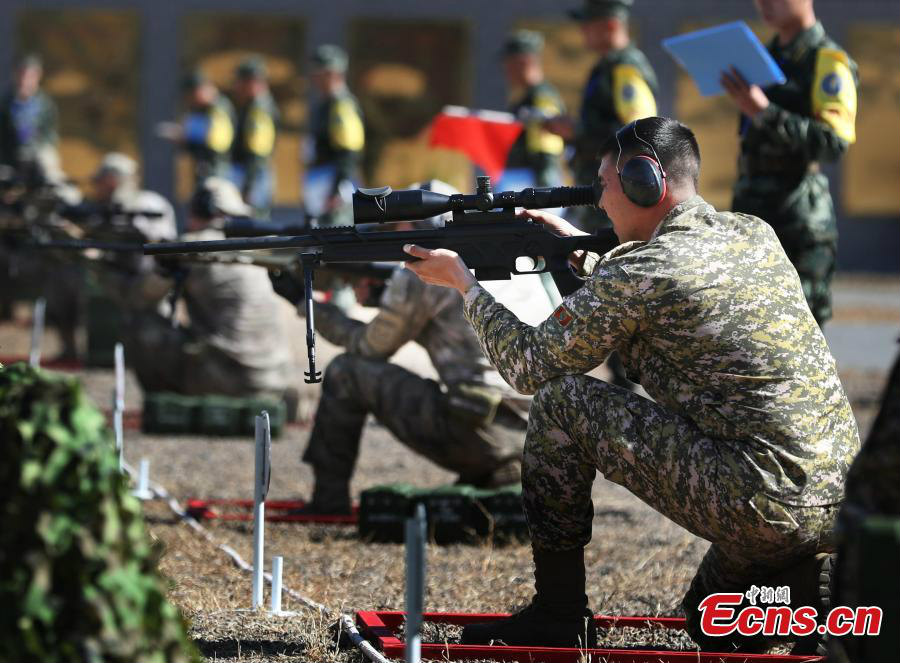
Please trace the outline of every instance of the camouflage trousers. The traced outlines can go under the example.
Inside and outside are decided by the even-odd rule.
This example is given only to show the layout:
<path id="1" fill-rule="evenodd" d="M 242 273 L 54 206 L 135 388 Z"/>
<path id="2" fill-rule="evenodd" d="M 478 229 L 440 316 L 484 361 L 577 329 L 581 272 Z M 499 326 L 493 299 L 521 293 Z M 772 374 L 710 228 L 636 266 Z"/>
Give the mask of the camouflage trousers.
<path id="1" fill-rule="evenodd" d="M 392 363 L 344 354 L 332 360 L 326 370 L 314 425 L 303 460 L 313 466 L 317 477 L 327 476 L 337 481 L 350 481 L 359 451 L 361 433 L 366 417 L 370 413 L 407 447 L 445 469 L 458 473 L 461 482 L 478 485 L 491 484 L 496 477 L 505 483 L 517 481 L 526 425 L 523 419 L 501 404 L 492 422 L 484 424 L 467 420 L 454 412 L 447 394 L 436 381 L 423 378 Z"/>
<path id="2" fill-rule="evenodd" d="M 827 180 L 823 174 L 806 174 L 795 187 L 783 191 L 784 182 L 768 183 L 768 178 L 741 178 L 736 185 L 732 211 L 754 215 L 766 221 L 773 227 L 788 257 L 798 273 L 806 299 L 817 322 L 821 326 L 832 317 L 831 283 L 834 275 L 837 249 L 837 234 L 835 214 Z"/>
<path id="3" fill-rule="evenodd" d="M 532 403 L 523 460 L 523 502 L 534 547 L 560 551 L 586 546 L 591 537 L 593 510 L 591 487 L 598 469 L 607 479 L 623 486 L 647 504 L 692 533 L 712 543 L 683 601 L 689 627 L 696 626 L 697 604 L 709 594 L 764 584 L 785 569 L 818 552 L 834 550 L 832 508 L 788 506 L 765 497 L 749 479 L 744 460 L 737 452 L 739 441 L 717 440 L 703 435 L 691 421 L 649 400 L 608 383 L 585 376 L 567 376 L 546 382 L 537 392 Z"/>

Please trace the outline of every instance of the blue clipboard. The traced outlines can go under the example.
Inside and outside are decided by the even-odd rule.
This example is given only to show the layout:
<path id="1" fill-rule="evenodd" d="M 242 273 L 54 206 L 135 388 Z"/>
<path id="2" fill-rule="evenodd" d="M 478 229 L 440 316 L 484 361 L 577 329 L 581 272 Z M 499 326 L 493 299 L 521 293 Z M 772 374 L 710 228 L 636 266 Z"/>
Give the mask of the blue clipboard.
<path id="1" fill-rule="evenodd" d="M 734 66 L 748 82 L 763 87 L 775 84 L 783 84 L 786 80 L 784 73 L 763 45 L 744 21 L 738 21 L 667 38 L 662 41 L 662 46 L 693 78 L 703 96 L 719 95 L 725 92 L 719 81 L 722 72 Z"/>

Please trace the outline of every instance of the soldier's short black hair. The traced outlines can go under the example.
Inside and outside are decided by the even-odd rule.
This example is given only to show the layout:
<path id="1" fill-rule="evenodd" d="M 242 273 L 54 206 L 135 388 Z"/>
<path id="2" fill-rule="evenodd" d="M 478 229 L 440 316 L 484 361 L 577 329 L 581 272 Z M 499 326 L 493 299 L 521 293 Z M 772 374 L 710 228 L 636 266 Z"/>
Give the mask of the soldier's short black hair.
<path id="1" fill-rule="evenodd" d="M 636 121 L 622 128 L 605 142 L 598 155 L 598 161 L 607 155 L 618 156 L 621 148 L 620 164 L 635 155 L 643 154 L 652 157 L 654 149 L 670 182 L 685 182 L 690 180 L 696 188 L 699 179 L 701 158 L 698 142 L 692 130 L 677 120 L 663 117 L 648 117 Z"/>

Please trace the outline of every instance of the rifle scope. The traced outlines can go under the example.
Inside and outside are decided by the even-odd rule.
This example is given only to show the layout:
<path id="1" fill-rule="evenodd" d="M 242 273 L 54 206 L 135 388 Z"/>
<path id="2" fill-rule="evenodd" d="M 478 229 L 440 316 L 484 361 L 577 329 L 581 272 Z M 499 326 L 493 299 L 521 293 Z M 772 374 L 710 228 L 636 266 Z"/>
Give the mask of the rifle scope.
<path id="1" fill-rule="evenodd" d="M 377 223 L 420 220 L 450 212 L 463 212 L 471 210 L 486 212 L 496 209 L 510 209 L 518 207 L 533 209 L 567 207 L 596 204 L 597 200 L 593 186 L 529 188 L 518 191 L 508 191 L 495 194 L 491 193 L 488 179 L 487 185 L 479 178 L 478 192 L 470 195 L 464 194 L 447 195 L 421 189 L 393 191 L 389 186 L 373 189 L 359 189 L 353 195 L 354 223 Z"/>

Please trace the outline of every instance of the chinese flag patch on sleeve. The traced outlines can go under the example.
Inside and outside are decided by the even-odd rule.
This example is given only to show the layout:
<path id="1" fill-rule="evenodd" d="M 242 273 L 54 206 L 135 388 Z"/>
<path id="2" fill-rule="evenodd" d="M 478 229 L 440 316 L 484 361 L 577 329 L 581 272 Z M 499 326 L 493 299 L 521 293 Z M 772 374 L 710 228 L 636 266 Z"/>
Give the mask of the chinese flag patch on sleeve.
<path id="1" fill-rule="evenodd" d="M 568 326 L 574 319 L 573 313 L 562 304 L 553 312 L 552 317 L 563 327 Z"/>

